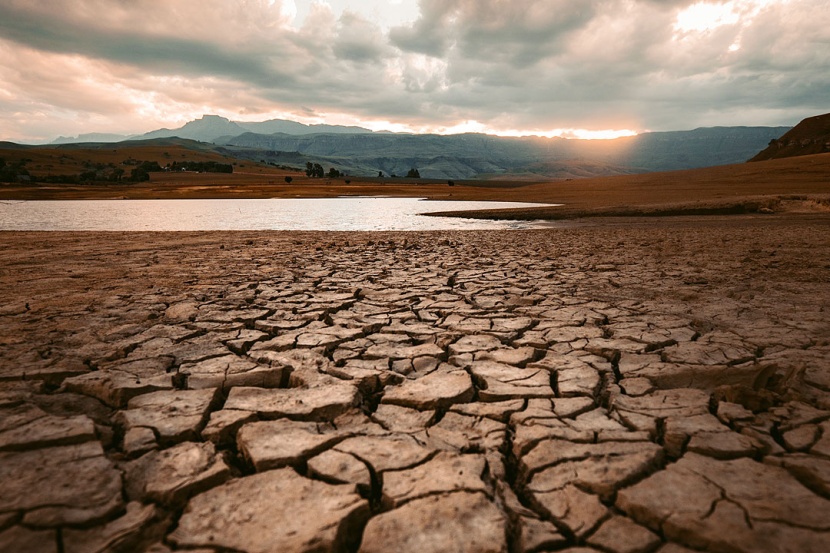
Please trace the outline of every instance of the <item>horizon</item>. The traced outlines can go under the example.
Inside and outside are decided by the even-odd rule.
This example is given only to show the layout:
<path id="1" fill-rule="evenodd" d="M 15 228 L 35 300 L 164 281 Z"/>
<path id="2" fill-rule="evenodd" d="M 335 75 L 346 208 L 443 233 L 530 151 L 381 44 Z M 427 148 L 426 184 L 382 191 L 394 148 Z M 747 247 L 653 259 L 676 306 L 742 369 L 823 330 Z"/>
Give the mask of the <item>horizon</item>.
<path id="1" fill-rule="evenodd" d="M 7 0 L 0 7 L 0 140 L 28 144 L 47 144 L 58 138 L 93 133 L 136 135 L 163 128 L 175 129 L 208 113 L 244 123 L 280 119 L 302 123 L 357 126 L 374 131 L 441 134 L 483 133 L 499 136 L 531 136 L 596 139 L 715 126 L 793 126 L 805 118 L 830 111 L 825 95 L 830 86 L 830 59 L 819 45 L 830 42 L 830 13 L 824 0 L 749 0 L 705 1 L 611 0 L 604 2 L 522 0 L 507 4 L 496 0 L 439 2 L 435 0 L 321 0 L 182 1 L 174 4 L 151 0 L 124 3 L 105 0 L 81 0 L 56 7 L 45 0 Z"/>

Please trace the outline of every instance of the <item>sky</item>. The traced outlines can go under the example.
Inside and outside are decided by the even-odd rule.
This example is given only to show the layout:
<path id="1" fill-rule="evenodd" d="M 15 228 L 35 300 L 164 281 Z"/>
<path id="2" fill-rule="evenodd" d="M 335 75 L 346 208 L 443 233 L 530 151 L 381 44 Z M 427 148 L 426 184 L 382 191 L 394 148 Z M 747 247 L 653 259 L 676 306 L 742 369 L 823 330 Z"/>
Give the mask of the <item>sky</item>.
<path id="1" fill-rule="evenodd" d="M 0 140 L 39 142 L 90 132 L 131 134 L 176 127 L 209 113 L 240 121 L 289 119 L 301 122 L 358 125 L 375 130 L 447 133 L 463 132 L 601 138 L 651 131 L 692 129 L 700 126 L 793 125 L 805 117 L 830 112 L 830 0 L 41 0 L 0 0 Z"/>

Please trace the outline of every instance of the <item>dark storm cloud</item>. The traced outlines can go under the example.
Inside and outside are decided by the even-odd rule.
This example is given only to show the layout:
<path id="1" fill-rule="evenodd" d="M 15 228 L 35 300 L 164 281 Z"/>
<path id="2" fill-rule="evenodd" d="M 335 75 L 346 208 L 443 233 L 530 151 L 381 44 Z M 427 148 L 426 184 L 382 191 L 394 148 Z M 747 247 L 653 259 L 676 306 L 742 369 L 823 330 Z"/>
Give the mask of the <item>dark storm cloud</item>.
<path id="1" fill-rule="evenodd" d="M 341 14 L 323 2 L 313 4 L 303 22 L 293 22 L 292 2 L 260 0 L 74 0 L 70 2 L 4 0 L 0 5 L 0 112 L 4 137 L 41 135 L 53 119 L 54 134 L 95 130 L 150 130 L 137 125 L 165 123 L 205 112 L 253 115 L 258 113 L 341 114 L 365 121 L 382 120 L 434 130 L 472 120 L 493 129 L 622 128 L 665 130 L 707 125 L 794 123 L 800 117 L 828 110 L 830 81 L 830 4 L 827 0 L 743 0 L 700 2 L 677 0 L 420 0 L 420 15 L 408 24 L 388 28 L 371 13 L 361 13 L 359 1 Z"/>

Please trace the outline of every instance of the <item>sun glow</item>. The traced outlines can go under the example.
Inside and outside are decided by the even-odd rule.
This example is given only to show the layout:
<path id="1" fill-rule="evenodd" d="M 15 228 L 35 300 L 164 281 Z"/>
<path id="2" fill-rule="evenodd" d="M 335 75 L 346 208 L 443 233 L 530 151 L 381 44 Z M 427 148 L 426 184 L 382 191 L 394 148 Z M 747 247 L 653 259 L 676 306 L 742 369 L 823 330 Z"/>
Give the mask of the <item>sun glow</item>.
<path id="1" fill-rule="evenodd" d="M 504 137 L 529 137 L 562 138 L 592 140 L 607 140 L 639 135 L 638 131 L 627 129 L 585 129 L 567 128 L 545 129 L 507 129 L 489 126 L 478 121 L 470 120 L 447 126 L 422 126 L 373 120 L 375 121 L 359 121 L 358 125 L 376 131 L 387 131 L 401 133 L 448 135 L 470 133 L 479 133 Z"/>

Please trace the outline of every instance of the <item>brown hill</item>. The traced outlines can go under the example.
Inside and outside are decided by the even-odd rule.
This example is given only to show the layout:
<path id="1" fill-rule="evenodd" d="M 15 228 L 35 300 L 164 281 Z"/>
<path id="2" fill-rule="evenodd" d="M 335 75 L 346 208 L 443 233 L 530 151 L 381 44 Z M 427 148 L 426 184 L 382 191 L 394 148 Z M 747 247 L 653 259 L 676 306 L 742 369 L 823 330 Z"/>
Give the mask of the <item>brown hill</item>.
<path id="1" fill-rule="evenodd" d="M 767 148 L 750 160 L 752 162 L 830 152 L 830 113 L 808 118 L 803 120 L 795 127 L 778 139 L 772 140 Z"/>

